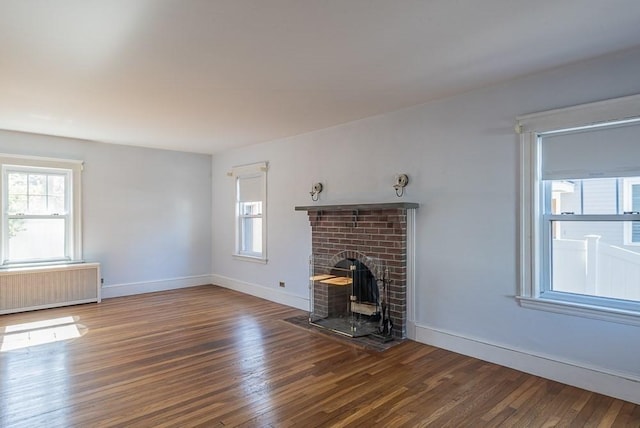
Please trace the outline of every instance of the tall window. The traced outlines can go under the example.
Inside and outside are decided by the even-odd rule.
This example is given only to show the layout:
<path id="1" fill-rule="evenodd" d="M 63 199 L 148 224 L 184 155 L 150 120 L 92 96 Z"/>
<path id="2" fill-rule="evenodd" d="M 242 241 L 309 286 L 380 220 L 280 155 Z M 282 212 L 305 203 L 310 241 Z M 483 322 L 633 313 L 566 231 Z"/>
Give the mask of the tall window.
<path id="1" fill-rule="evenodd" d="M 81 166 L 80 162 L 24 157 L 5 156 L 0 156 L 2 167 L 1 185 L 2 197 L 2 265 L 6 266 L 35 263 L 71 261 L 81 259 L 79 208 L 80 174 Z"/>
<path id="2" fill-rule="evenodd" d="M 519 117 L 522 143 L 521 278 L 520 302 L 527 306 L 636 324 L 640 324 L 640 199 L 640 95 L 566 109 Z"/>
<path id="3" fill-rule="evenodd" d="M 256 261 L 266 262 L 266 182 L 267 162 L 252 164 L 233 168 L 233 175 L 235 179 L 236 191 L 236 241 L 235 256 Z"/>

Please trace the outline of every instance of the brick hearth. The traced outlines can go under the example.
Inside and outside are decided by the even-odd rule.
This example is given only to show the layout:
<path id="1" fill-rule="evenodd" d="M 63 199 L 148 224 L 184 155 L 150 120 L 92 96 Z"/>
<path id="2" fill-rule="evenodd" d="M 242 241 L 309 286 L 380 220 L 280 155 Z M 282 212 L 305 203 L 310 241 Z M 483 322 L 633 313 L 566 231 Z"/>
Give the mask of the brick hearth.
<path id="1" fill-rule="evenodd" d="M 418 208 L 416 203 L 391 203 L 386 204 L 341 205 L 297 207 L 296 210 L 307 210 L 312 230 L 312 253 L 317 260 L 313 262 L 318 266 L 333 266 L 341 260 L 348 258 L 359 260 L 379 279 L 385 268 L 388 269 L 390 317 L 393 323 L 393 337 L 406 338 L 407 299 L 407 210 Z"/>

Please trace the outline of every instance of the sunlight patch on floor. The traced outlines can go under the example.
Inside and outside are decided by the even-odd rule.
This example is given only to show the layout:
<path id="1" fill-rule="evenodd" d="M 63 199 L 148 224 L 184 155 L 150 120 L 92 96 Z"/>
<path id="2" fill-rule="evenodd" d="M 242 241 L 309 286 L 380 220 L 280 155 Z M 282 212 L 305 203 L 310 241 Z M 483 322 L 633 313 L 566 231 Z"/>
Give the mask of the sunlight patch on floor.
<path id="1" fill-rule="evenodd" d="M 81 329 L 73 316 L 64 317 L 27 323 L 10 325 L 0 329 L 0 352 L 3 352 L 67 340 L 77 338 L 82 336 Z"/>

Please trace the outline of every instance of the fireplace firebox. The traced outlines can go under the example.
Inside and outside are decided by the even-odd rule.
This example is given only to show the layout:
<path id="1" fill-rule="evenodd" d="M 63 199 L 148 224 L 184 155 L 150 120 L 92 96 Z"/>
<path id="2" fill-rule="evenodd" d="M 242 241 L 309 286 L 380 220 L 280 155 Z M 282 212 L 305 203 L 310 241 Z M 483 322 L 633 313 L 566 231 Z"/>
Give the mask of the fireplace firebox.
<path id="1" fill-rule="evenodd" d="M 376 277 L 375 278 L 370 269 L 363 263 L 360 260 L 353 258 L 344 259 L 337 263 L 330 273 L 339 276 L 351 276 L 352 280 L 352 294 L 356 301 L 366 304 L 377 304 L 379 297 L 379 290 Z M 345 270 L 351 273 L 351 275 L 344 275 Z"/>
<path id="2" fill-rule="evenodd" d="M 313 255 L 310 259 L 310 312 L 309 317 L 310 323 L 347 336 L 356 337 L 383 333 L 385 322 L 383 308 L 386 285 L 387 271 L 383 266 L 381 262 L 355 252 L 343 252 L 330 258 L 323 254 Z M 386 335 L 391 335 L 389 330 Z M 335 263 L 336 258 L 340 260 Z"/>

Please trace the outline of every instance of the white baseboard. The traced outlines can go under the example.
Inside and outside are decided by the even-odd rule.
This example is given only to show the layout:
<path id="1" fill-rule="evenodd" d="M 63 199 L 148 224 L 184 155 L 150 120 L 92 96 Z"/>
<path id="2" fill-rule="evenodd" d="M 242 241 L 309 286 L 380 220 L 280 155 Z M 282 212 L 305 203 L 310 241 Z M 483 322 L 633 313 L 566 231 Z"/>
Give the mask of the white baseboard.
<path id="1" fill-rule="evenodd" d="M 579 363 L 567 361 L 562 361 L 555 357 L 544 355 L 537 355 L 524 351 L 497 344 L 489 343 L 480 339 L 466 337 L 453 333 L 416 324 L 415 329 L 416 341 L 511 368 L 545 378 L 580 388 L 631 402 L 640 405 L 640 378 L 629 373 L 618 373 L 598 367 L 588 367 Z"/>
<path id="2" fill-rule="evenodd" d="M 309 299 L 300 297 L 280 290 L 242 281 L 220 275 L 213 274 L 211 277 L 211 283 L 223 287 L 281 304 L 303 310 L 309 311 Z"/>
<path id="3" fill-rule="evenodd" d="M 211 284 L 211 275 L 200 275 L 198 276 L 193 276 L 152 281 L 108 285 L 101 287 L 101 295 L 103 299 L 106 298 L 119 297 L 146 293 L 176 289 L 208 284 Z"/>

